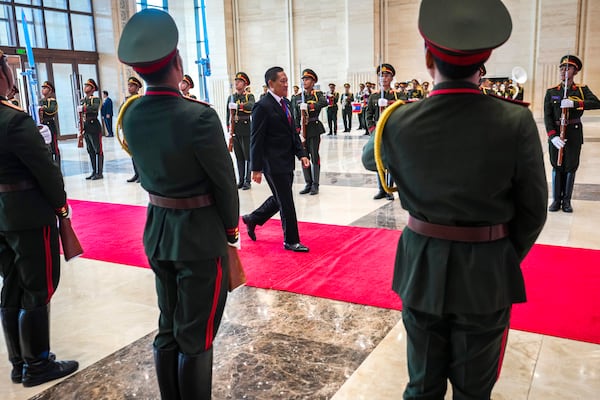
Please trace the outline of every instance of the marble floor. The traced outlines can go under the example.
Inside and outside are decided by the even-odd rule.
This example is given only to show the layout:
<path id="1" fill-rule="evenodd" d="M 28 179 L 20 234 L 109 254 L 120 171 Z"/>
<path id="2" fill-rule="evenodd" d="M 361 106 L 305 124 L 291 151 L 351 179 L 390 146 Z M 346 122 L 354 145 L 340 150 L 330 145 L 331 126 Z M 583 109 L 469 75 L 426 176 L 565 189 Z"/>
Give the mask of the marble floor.
<path id="1" fill-rule="evenodd" d="M 401 312 L 245 286 L 231 294 L 216 342 L 213 382 L 214 399 L 284 399 L 385 400 L 398 399 L 407 380 L 405 338 Z M 59 359 L 77 359 L 81 369 L 70 377 L 33 388 L 11 383 L 4 339 L 0 338 L 0 399 L 159 399 L 152 359 L 151 344 L 158 316 L 152 271 L 145 269 L 79 258 L 62 265 L 61 283 L 52 301 L 51 324 L 52 349 Z M 600 392 L 600 345 L 511 330 L 503 370 L 492 396 L 494 400 L 515 400 L 594 399 Z M 360 153 L 366 139 L 361 130 L 323 137 L 321 146 L 322 180 L 319 196 L 296 195 L 303 186 L 300 174 L 296 173 L 295 200 L 300 221 L 402 229 L 407 217 L 397 201 L 373 200 L 376 185 L 375 175 L 364 170 L 360 163 Z M 600 116 L 584 117 L 586 141 L 576 181 L 572 214 L 552 213 L 537 243 L 600 249 L 600 236 L 596 233 L 600 222 Z M 125 182 L 132 174 L 131 162 L 114 138 L 104 138 L 105 160 L 105 180 L 88 181 L 83 178 L 89 171 L 88 155 L 73 140 L 60 142 L 67 193 L 69 198 L 145 206 L 148 197 L 138 184 Z M 239 191 L 241 213 L 250 212 L 268 196 L 268 186 L 253 184 L 251 191 Z M 302 237 L 302 241 L 310 247 L 311 237 Z M 246 237 L 243 246 L 253 245 Z"/>

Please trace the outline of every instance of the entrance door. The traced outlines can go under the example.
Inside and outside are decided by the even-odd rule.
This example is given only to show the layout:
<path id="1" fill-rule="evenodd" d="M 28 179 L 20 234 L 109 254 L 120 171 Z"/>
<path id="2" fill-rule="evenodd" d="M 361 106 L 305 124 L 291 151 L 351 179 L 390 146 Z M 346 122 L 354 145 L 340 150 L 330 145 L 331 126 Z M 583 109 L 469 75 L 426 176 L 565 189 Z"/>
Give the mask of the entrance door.
<path id="1" fill-rule="evenodd" d="M 54 82 L 56 89 L 56 97 L 58 105 L 58 119 L 60 122 L 60 136 L 74 135 L 78 133 L 77 120 L 78 120 L 77 107 L 79 103 L 78 91 L 74 91 L 72 87 L 72 77 L 74 74 L 72 63 L 53 63 L 52 67 Z"/>

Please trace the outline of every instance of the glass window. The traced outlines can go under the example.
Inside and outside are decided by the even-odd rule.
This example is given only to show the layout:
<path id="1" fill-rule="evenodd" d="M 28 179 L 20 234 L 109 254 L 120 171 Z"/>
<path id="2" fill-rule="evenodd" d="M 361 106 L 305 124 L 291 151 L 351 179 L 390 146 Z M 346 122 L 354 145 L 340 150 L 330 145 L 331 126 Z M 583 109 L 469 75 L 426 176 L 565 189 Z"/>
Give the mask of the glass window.
<path id="1" fill-rule="evenodd" d="M 7 46 L 16 46 L 16 42 L 14 33 L 13 28 L 13 19 L 12 6 L 4 5 L 0 7 L 0 45 Z"/>
<path id="2" fill-rule="evenodd" d="M 168 11 L 168 0 L 138 0 L 137 3 L 137 11 L 140 11 L 147 8 L 152 8 L 161 9 L 165 11 Z"/>
<path id="3" fill-rule="evenodd" d="M 90 78 L 94 79 L 95 82 L 99 85 L 100 85 L 99 80 L 98 82 L 96 67 L 94 64 L 78 64 L 78 71 L 82 78 L 82 82 L 84 83 Z M 83 86 L 82 89 L 82 96 L 84 95 L 83 92 Z M 97 92 L 93 95 L 98 96 Z"/>
<path id="4" fill-rule="evenodd" d="M 96 51 L 92 16 L 75 14 L 71 14 L 72 29 L 74 50 L 91 51 Z"/>
<path id="5" fill-rule="evenodd" d="M 55 49 L 63 49 L 67 50 L 71 49 L 69 30 L 69 21 L 67 12 L 49 11 L 44 12 L 45 16 L 46 28 L 48 48 Z"/>
<path id="6" fill-rule="evenodd" d="M 46 48 L 46 43 L 44 34 L 43 19 L 41 9 L 36 9 L 21 7 L 16 7 L 17 27 L 18 30 L 19 44 L 24 47 L 26 43 L 23 30 L 22 19 L 22 12 L 24 12 L 26 21 L 27 21 L 28 30 L 32 48 Z"/>
<path id="7" fill-rule="evenodd" d="M 92 12 L 91 5 L 91 0 L 78 0 L 74 1 L 70 1 L 70 10 L 73 11 L 87 12 L 90 13 Z"/>
<path id="8" fill-rule="evenodd" d="M 16 0 L 13 2 L 20 4 L 35 5 L 40 6 L 41 4 L 41 0 Z"/>
<path id="9" fill-rule="evenodd" d="M 67 1 L 65 0 L 44 0 L 43 2 L 44 7 L 54 8 L 63 9 L 67 9 Z M 73 3 L 81 2 L 80 1 L 82 0 L 78 0 Z"/>

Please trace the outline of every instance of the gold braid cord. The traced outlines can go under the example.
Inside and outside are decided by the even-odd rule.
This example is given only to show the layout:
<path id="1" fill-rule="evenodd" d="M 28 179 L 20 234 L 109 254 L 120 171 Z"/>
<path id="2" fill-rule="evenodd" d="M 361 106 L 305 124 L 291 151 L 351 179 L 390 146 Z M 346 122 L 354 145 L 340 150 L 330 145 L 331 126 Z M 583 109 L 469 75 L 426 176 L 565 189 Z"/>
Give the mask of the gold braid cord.
<path id="1" fill-rule="evenodd" d="M 385 123 L 395 109 L 404 104 L 404 101 L 399 100 L 394 102 L 391 106 L 388 106 L 381 115 L 376 125 L 374 140 L 374 156 L 377 168 L 377 170 L 384 192 L 391 193 L 398 191 L 396 187 L 391 188 L 387 184 L 385 176 L 386 170 L 381 155 L 382 139 Z"/>
<path id="2" fill-rule="evenodd" d="M 124 133 L 122 127 L 122 122 L 124 114 L 127 109 L 132 103 L 134 101 L 142 97 L 141 95 L 137 94 L 132 96 L 122 105 L 118 115 L 116 129 L 116 135 L 119 142 L 124 151 L 126 151 L 131 157 L 131 152 L 130 152 L 126 141 L 124 137 Z M 123 136 L 122 138 L 120 132 L 123 132 Z"/>

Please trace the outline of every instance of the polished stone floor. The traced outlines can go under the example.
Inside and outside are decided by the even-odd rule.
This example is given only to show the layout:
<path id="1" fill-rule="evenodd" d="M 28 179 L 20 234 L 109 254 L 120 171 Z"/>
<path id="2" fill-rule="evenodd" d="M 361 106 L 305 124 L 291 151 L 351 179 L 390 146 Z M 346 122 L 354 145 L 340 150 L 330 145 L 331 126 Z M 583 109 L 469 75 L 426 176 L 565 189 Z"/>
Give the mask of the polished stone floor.
<path id="1" fill-rule="evenodd" d="M 407 380 L 405 338 L 400 312 L 270 290 L 242 287 L 229 297 L 223 322 L 216 340 L 213 385 L 214 399 L 284 399 L 385 400 L 398 399 Z M 78 359 L 81 366 L 79 372 L 63 380 L 31 388 L 11 384 L 4 340 L 0 338 L 0 399 L 158 399 L 151 352 L 151 343 L 158 317 L 153 277 L 150 270 L 79 258 L 63 264 L 61 283 L 52 302 L 51 347 L 60 359 Z M 491 398 L 516 400 L 593 399 L 600 393 L 600 345 L 511 330 L 503 371 Z M 295 196 L 298 217 L 301 221 L 402 229 L 407 221 L 398 201 L 374 200 L 375 175 L 364 170 L 360 163 L 360 153 L 366 139 L 361 130 L 322 137 L 322 185 L 318 196 Z M 600 116 L 584 117 L 586 140 L 576 181 L 572 214 L 551 213 L 538 243 L 600 249 L 600 235 L 596 232 L 600 222 Z M 89 166 L 86 151 L 77 148 L 74 140 L 60 142 L 67 191 L 70 198 L 145 206 L 148 197 L 138 184 L 124 182 L 132 173 L 130 160 L 113 138 L 104 138 L 106 163 L 104 180 L 85 181 Z M 251 191 L 240 191 L 241 214 L 256 208 L 268 195 L 268 186 L 253 184 Z M 304 187 L 298 171 L 294 192 Z M 310 247 L 311 237 L 302 237 L 303 242 Z M 245 240 L 243 246 L 251 246 L 252 242 Z M 113 235 L 120 235 L 117 224 Z"/>

